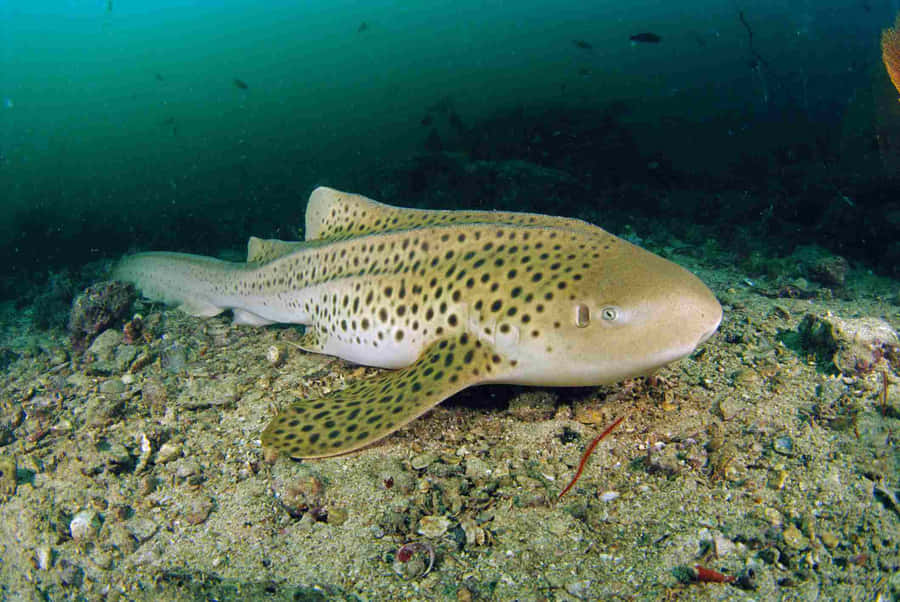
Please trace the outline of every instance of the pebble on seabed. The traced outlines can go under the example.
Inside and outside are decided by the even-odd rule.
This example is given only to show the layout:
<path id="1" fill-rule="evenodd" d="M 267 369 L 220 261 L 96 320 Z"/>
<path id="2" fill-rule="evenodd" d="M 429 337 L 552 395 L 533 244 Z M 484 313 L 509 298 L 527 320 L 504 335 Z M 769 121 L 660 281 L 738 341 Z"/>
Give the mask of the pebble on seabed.
<path id="1" fill-rule="evenodd" d="M 90 540 L 97 536 L 101 524 L 98 514 L 94 511 L 89 509 L 78 512 L 71 521 L 69 527 L 72 539 L 77 542 Z"/>
<path id="2" fill-rule="evenodd" d="M 793 440 L 788 436 L 779 436 L 774 440 L 773 445 L 774 451 L 782 455 L 786 455 L 788 456 L 793 454 Z"/>

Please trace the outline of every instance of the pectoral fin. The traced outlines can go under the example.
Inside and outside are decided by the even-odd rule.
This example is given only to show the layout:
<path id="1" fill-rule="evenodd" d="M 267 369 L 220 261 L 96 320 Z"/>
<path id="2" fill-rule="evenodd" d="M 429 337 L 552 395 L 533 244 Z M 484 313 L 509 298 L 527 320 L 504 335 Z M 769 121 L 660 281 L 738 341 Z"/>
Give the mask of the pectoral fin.
<path id="1" fill-rule="evenodd" d="M 263 326 L 272 324 L 275 322 L 248 311 L 235 308 L 237 309 L 233 309 L 233 323 L 237 325 L 258 326 Z"/>
<path id="2" fill-rule="evenodd" d="M 181 311 L 189 315 L 196 317 L 210 317 L 215 316 L 223 312 L 224 308 L 208 302 L 196 299 L 183 299 L 177 308 Z"/>
<path id="3" fill-rule="evenodd" d="M 399 429 L 455 393 L 469 386 L 496 378 L 504 365 L 510 364 L 470 334 L 462 334 L 456 337 L 440 340 L 429 346 L 415 363 L 407 368 L 383 373 L 378 377 L 355 382 L 343 389 L 317 399 L 300 401 L 282 410 L 262 433 L 262 446 L 280 451 L 296 458 L 316 458 L 336 455 L 356 450 L 376 441 Z"/>

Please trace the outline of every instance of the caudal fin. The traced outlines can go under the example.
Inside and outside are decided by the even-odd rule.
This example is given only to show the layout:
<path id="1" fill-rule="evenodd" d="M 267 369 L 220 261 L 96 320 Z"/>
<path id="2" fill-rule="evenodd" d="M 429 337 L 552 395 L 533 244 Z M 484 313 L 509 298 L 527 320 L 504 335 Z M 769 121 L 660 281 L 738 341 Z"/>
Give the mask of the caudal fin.
<path id="1" fill-rule="evenodd" d="M 113 269 L 112 275 L 114 279 L 132 283 L 146 297 L 152 300 L 178 306 L 181 310 L 193 316 L 206 317 L 217 315 L 230 307 L 227 301 L 227 285 L 230 274 L 242 268 L 243 264 L 237 264 L 197 255 L 162 252 L 147 252 L 124 257 Z"/>

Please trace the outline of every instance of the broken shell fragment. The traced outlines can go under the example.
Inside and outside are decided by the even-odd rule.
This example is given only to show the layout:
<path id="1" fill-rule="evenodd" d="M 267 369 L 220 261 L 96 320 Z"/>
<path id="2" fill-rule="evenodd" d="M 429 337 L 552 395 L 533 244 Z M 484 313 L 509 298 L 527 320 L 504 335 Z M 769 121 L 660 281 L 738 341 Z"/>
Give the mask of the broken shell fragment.
<path id="1" fill-rule="evenodd" d="M 435 559 L 435 554 L 434 549 L 429 543 L 416 541 L 405 544 L 398 549 L 395 555 L 393 566 L 395 572 L 406 579 L 412 579 L 425 576 L 430 572 L 433 567 Z"/>

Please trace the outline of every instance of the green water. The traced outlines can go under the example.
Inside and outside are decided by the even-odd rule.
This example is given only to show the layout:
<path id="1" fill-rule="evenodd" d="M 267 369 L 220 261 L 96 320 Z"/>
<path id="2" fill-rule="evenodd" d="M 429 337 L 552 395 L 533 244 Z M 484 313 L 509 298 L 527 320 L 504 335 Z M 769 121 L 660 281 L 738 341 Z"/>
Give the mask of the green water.
<path id="1" fill-rule="evenodd" d="M 15 270 L 116 255 L 130 247 L 172 242 L 174 231 L 182 248 L 199 251 L 249 233 L 290 237 L 301 220 L 304 198 L 316 183 L 344 186 L 421 152 L 432 126 L 440 134 L 446 151 L 465 151 L 445 112 L 433 111 L 433 125 L 421 125 L 430 108 L 443 103 L 471 132 L 492 115 L 520 107 L 590 110 L 615 101 L 627 107 L 622 117 L 641 151 L 693 172 L 722 170 L 742 154 L 794 136 L 839 130 L 844 109 L 858 89 L 869 89 L 878 67 L 878 31 L 892 13 L 886 4 L 864 10 L 858 1 L 789 6 L 765 1 L 746 7 L 710 0 L 672 3 L 644 0 L 629 2 L 462 1 L 428 2 L 96 2 L 0 2 L 0 233 Z M 742 10 L 754 27 L 754 45 L 772 64 L 770 69 L 753 68 L 747 32 L 738 17 Z M 631 44 L 628 36 L 649 30 L 663 37 L 660 44 Z"/>

